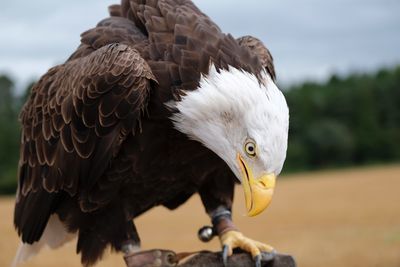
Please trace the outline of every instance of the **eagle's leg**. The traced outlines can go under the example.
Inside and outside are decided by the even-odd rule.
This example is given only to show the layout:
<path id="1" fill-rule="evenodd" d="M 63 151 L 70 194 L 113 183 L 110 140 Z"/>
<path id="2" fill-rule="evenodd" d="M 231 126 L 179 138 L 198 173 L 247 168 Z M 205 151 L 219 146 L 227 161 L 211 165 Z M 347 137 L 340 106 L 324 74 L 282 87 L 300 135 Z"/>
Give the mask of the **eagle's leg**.
<path id="1" fill-rule="evenodd" d="M 130 255 L 134 253 L 136 253 L 140 251 L 140 244 L 137 243 L 132 240 L 126 240 L 121 246 L 121 250 L 124 254 L 125 255 Z"/>
<path id="2" fill-rule="evenodd" d="M 119 246 L 121 251 L 123 252 L 125 256 L 131 255 L 140 251 L 140 239 L 133 221 L 128 221 L 127 224 L 127 230 L 126 235 L 124 239 Z"/>
<path id="3" fill-rule="evenodd" d="M 124 253 L 124 259 L 127 266 L 128 267 L 158 266 L 172 267 L 176 266 L 177 262 L 176 254 L 171 251 L 155 249 L 154 250 L 140 251 L 140 239 L 133 221 L 129 221 L 127 224 L 127 232 L 125 237 L 125 241 L 122 241 L 120 245 L 116 248 Z"/>
<path id="4" fill-rule="evenodd" d="M 233 254 L 233 249 L 238 248 L 250 253 L 255 261 L 256 267 L 261 267 L 261 252 L 274 252 L 274 249 L 270 245 L 264 244 L 258 241 L 253 240 L 243 235 L 235 226 L 232 221 L 231 212 L 226 209 L 220 208 L 211 215 L 213 226 L 214 231 L 219 237 L 223 250 L 222 256 L 225 267 L 228 262 L 228 257 Z"/>
<path id="5" fill-rule="evenodd" d="M 224 265 L 227 266 L 228 259 L 233 253 L 233 249 L 238 248 L 250 253 L 254 259 L 257 267 L 261 265 L 261 252 L 274 252 L 273 248 L 270 246 L 248 238 L 244 236 L 232 222 L 231 210 L 234 192 L 234 178 L 223 175 L 218 175 L 218 179 L 209 178 L 203 185 L 199 191 L 203 203 L 211 219 L 213 226 L 213 234 L 219 237 L 223 250 L 223 257 Z"/>

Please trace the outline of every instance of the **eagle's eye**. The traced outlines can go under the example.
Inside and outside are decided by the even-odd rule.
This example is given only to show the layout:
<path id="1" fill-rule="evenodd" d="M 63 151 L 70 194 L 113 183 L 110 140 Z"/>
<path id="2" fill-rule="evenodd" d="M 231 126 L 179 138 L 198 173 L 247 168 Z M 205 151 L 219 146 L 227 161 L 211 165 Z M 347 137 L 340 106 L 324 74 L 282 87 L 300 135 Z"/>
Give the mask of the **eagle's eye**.
<path id="1" fill-rule="evenodd" d="M 249 157 L 255 157 L 256 155 L 256 145 L 254 141 L 253 140 L 250 140 L 246 141 L 244 149 L 246 153 Z"/>

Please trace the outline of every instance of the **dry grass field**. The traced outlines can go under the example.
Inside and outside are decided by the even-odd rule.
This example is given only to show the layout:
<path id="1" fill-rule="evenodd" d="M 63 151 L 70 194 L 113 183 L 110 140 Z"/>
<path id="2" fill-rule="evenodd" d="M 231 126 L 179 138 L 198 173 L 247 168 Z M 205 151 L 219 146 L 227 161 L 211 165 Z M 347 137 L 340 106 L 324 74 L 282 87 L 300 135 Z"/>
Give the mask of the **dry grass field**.
<path id="1" fill-rule="evenodd" d="M 275 197 L 271 207 L 259 217 L 253 218 L 245 217 L 243 193 L 238 186 L 234 210 L 234 220 L 241 230 L 247 235 L 271 244 L 280 252 L 295 255 L 300 267 L 372 267 L 377 266 L 400 267 L 400 165 L 337 171 L 308 173 L 288 176 L 279 181 Z M 177 211 L 170 212 L 163 208 L 155 209 L 136 220 L 144 249 L 157 248 L 167 248 L 179 251 L 190 251 L 202 249 L 219 250 L 218 240 L 214 240 L 209 244 L 204 244 L 197 240 L 196 234 L 199 227 L 209 223 L 198 197 L 194 197 Z M 13 199 L 9 198 L 0 200 L 0 266 L 9 266 L 19 242 L 12 226 Z M 22 265 L 27 267 L 66 266 L 80 266 L 79 257 L 75 255 L 75 241 L 56 251 L 46 250 L 30 262 Z M 96 266 L 124 266 L 121 255 L 107 253 L 103 261 Z"/>

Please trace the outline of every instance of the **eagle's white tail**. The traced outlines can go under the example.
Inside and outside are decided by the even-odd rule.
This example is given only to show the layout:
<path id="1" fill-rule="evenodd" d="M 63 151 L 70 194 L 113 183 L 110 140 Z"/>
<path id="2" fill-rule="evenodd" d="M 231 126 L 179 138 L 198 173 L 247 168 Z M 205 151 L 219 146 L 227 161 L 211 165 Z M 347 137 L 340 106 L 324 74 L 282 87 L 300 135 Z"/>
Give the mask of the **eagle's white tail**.
<path id="1" fill-rule="evenodd" d="M 11 267 L 16 267 L 20 263 L 28 260 L 38 254 L 41 249 L 46 245 L 53 249 L 59 248 L 64 244 L 73 239 L 75 235 L 67 232 L 64 225 L 59 219 L 57 215 L 53 214 L 49 219 L 49 220 L 41 238 L 39 241 L 32 244 L 26 244 L 21 242 Z"/>

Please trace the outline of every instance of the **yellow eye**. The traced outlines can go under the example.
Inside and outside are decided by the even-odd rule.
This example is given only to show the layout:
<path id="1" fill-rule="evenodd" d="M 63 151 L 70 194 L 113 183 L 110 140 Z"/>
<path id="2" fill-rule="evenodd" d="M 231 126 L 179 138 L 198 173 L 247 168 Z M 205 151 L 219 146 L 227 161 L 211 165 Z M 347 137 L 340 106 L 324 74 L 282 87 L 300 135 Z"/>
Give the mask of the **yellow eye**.
<path id="1" fill-rule="evenodd" d="M 246 153 L 249 157 L 255 157 L 256 155 L 256 145 L 254 141 L 247 141 L 244 148 Z"/>

